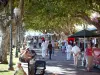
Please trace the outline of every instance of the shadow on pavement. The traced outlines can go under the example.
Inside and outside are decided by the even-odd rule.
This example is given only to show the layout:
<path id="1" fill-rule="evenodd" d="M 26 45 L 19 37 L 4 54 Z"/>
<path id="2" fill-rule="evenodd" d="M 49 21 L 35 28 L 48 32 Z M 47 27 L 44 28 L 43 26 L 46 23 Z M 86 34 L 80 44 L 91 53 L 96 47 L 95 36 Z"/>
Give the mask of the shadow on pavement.
<path id="1" fill-rule="evenodd" d="M 10 72 L 7 70 L 1 70 L 0 72 Z"/>
<path id="2" fill-rule="evenodd" d="M 79 61 L 78 66 L 79 64 L 78 68 L 75 68 L 73 64 L 73 57 L 72 60 L 68 61 L 66 59 L 66 54 L 60 53 L 62 52 L 58 50 L 57 52 L 56 50 L 54 55 L 52 55 L 52 60 L 49 60 L 48 56 L 47 55 L 45 59 L 42 59 L 41 54 L 42 53 L 38 51 L 36 51 L 40 54 L 38 55 L 39 59 L 46 61 L 46 71 L 45 75 L 100 75 L 100 69 L 94 68 L 93 68 L 92 72 L 89 72 L 85 71 L 85 67 L 81 66 L 81 61 Z"/>

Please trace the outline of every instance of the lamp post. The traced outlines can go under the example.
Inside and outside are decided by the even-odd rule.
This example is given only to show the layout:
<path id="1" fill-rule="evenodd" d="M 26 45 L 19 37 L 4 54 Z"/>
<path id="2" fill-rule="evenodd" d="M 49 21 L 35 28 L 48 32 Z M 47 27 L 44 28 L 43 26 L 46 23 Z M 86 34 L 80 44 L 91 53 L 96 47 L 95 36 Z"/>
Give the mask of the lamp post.
<path id="1" fill-rule="evenodd" d="M 14 70 L 13 65 L 12 58 L 13 60 L 12 49 L 12 26 L 13 14 L 13 5 L 14 1 L 12 0 L 10 0 L 10 8 L 11 12 L 10 10 L 11 15 L 11 19 L 10 30 L 10 57 L 9 66 L 8 70 Z"/>
<path id="2" fill-rule="evenodd" d="M 86 44 L 86 40 L 85 36 L 86 32 L 84 31 L 84 50 L 85 52 Z M 85 31 L 87 29 L 87 25 L 85 24 L 84 23 L 83 28 Z"/>
<path id="3" fill-rule="evenodd" d="M 19 43 L 20 40 L 19 39 L 20 32 L 19 29 L 20 31 L 19 27 L 19 23 L 20 13 L 20 9 L 19 8 L 15 8 L 14 11 L 15 20 L 16 24 L 16 50 L 15 57 L 18 57 Z"/>
<path id="4" fill-rule="evenodd" d="M 24 40 L 24 36 L 25 28 L 24 30 L 25 23 L 23 21 L 22 25 L 21 34 L 21 46 L 23 44 Z"/>

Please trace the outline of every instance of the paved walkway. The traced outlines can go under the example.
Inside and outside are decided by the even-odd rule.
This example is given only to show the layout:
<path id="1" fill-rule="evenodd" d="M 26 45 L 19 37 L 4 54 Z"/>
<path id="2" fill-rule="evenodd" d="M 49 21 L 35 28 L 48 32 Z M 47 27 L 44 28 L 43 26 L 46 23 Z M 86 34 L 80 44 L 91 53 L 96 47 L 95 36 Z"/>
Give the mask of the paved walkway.
<path id="1" fill-rule="evenodd" d="M 41 53 L 40 49 L 37 50 L 36 48 L 36 52 L 38 55 L 38 59 L 45 60 L 46 62 L 46 74 L 44 75 L 50 75 L 54 74 L 61 75 L 100 75 L 100 69 L 96 69 L 95 67 L 92 71 L 93 72 L 86 72 L 84 67 L 81 66 L 81 62 L 80 60 L 78 65 L 80 66 L 76 69 L 75 67 L 74 69 L 73 60 L 67 61 L 66 59 L 66 55 L 62 53 L 60 52 L 62 51 L 56 50 L 54 55 L 52 55 L 52 60 L 49 60 L 48 56 L 44 59 L 41 58 Z"/>

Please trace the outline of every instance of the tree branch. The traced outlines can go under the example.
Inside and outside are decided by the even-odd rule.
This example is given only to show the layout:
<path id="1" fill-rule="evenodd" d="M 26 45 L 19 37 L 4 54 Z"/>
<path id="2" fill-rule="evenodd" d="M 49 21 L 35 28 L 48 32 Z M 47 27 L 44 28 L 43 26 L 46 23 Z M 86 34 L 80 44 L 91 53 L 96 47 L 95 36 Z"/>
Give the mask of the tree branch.
<path id="1" fill-rule="evenodd" d="M 84 20 L 90 24 L 95 26 L 99 31 L 100 29 L 100 23 L 98 22 L 92 21 L 90 17 L 88 16 L 89 15 L 84 12 L 80 12 L 78 13 L 74 16 L 82 18 Z"/>

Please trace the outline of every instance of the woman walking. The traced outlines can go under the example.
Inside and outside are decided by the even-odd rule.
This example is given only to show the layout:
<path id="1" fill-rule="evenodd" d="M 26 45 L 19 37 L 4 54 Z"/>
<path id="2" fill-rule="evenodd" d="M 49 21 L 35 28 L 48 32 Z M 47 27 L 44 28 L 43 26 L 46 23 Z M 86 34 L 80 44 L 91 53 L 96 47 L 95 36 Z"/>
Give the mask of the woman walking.
<path id="1" fill-rule="evenodd" d="M 93 64 L 93 51 L 92 46 L 89 42 L 87 45 L 87 47 L 85 51 L 86 60 L 87 66 L 86 70 L 89 71 L 91 71 Z"/>

